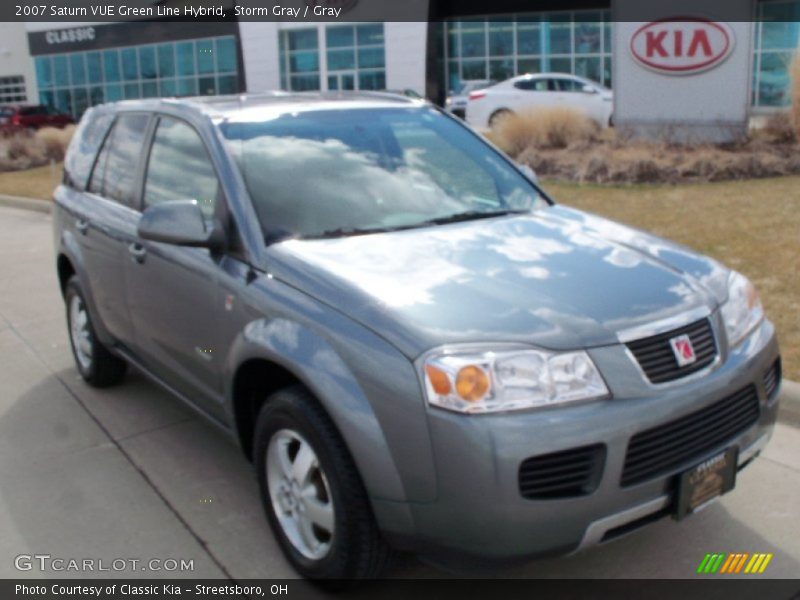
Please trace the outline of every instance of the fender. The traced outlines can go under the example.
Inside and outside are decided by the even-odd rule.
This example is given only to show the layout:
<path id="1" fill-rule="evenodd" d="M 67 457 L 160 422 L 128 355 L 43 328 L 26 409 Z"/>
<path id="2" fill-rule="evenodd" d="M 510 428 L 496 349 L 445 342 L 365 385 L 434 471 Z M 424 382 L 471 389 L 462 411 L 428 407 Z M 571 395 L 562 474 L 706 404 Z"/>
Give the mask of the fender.
<path id="1" fill-rule="evenodd" d="M 237 367 L 250 359 L 264 359 L 279 365 L 292 373 L 316 396 L 336 425 L 352 455 L 369 495 L 373 500 L 406 501 L 431 501 L 435 496 L 435 481 L 424 407 L 416 415 L 413 409 L 404 410 L 402 399 L 393 397 L 389 390 L 396 389 L 402 394 L 409 378 L 417 385 L 412 365 L 388 344 L 367 330 L 362 330 L 361 343 L 369 344 L 369 352 L 359 351 L 357 357 L 362 366 L 357 375 L 326 339 L 299 323 L 282 318 L 254 320 L 248 323 L 233 343 L 226 366 L 225 394 L 231 423 L 236 422 L 233 407 L 233 381 Z M 373 405 L 365 392 L 364 370 L 374 373 L 396 370 L 397 376 L 386 378 L 386 396 Z M 381 418 L 393 420 L 393 430 L 407 430 L 408 436 L 401 445 L 387 438 L 386 431 L 381 425 Z M 420 418 L 426 440 L 414 440 L 414 430 L 420 430 Z M 424 468 L 423 460 L 430 465 L 430 478 L 419 475 Z M 399 420 L 409 422 L 408 428 L 397 427 Z M 407 370 L 401 371 L 400 360 L 407 365 Z M 404 384 L 397 380 L 403 378 Z"/>

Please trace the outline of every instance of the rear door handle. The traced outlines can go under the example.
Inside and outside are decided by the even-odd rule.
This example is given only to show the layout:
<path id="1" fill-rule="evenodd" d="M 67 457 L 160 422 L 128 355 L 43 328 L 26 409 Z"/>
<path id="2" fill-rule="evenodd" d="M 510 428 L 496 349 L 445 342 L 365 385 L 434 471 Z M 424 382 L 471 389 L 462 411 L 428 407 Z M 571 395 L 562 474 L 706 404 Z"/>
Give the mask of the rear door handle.
<path id="1" fill-rule="evenodd" d="M 88 231 L 89 227 L 89 221 L 82 219 L 77 219 L 75 224 L 76 229 L 81 233 L 85 235 Z"/>
<path id="2" fill-rule="evenodd" d="M 129 252 L 133 258 L 137 263 L 142 263 L 144 260 L 147 253 L 147 249 L 139 243 L 131 243 L 128 248 Z"/>

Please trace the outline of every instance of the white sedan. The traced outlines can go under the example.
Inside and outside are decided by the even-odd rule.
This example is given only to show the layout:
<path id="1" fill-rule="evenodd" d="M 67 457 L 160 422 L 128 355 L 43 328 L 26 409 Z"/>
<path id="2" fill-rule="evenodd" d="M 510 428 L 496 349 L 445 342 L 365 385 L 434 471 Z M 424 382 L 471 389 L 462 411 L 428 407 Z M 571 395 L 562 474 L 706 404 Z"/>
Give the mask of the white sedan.
<path id="1" fill-rule="evenodd" d="M 487 88 L 469 93 L 466 111 L 466 121 L 472 126 L 480 129 L 491 127 L 496 119 L 519 110 L 561 106 L 572 108 L 584 113 L 603 127 L 613 125 L 613 91 L 593 81 L 572 75 L 559 73 L 543 73 L 517 76 Z"/>

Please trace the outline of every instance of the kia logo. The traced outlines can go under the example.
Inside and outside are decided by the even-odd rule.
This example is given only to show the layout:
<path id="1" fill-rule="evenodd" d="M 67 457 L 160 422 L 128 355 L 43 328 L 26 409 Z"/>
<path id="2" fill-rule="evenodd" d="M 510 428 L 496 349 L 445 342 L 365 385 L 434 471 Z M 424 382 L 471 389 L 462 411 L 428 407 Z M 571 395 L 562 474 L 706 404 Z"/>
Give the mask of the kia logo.
<path id="1" fill-rule="evenodd" d="M 670 75 L 682 75 L 695 73 L 713 68 L 723 62 L 733 50 L 734 38 L 733 32 L 727 24 L 696 17 L 674 17 L 648 23 L 638 29 L 631 38 L 630 50 L 634 58 L 642 65 L 650 69 Z"/>

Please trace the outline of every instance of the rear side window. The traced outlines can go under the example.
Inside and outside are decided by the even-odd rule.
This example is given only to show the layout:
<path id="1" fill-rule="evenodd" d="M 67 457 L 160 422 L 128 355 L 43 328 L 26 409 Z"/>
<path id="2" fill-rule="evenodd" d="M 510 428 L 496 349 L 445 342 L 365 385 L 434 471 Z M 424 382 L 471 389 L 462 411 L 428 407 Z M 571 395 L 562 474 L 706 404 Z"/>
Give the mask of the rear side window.
<path id="1" fill-rule="evenodd" d="M 74 188 L 85 191 L 96 155 L 113 119 L 113 114 L 102 114 L 98 115 L 89 110 L 81 121 L 74 135 L 65 158 L 64 169 L 65 183 Z"/>
<path id="2" fill-rule="evenodd" d="M 144 114 L 123 114 L 118 117 L 100 152 L 92 176 L 90 191 L 128 206 L 134 206 L 134 202 L 137 168 L 143 147 L 149 116 Z"/>
<path id="3" fill-rule="evenodd" d="M 521 80 L 514 83 L 514 86 L 519 89 L 527 91 L 552 91 L 552 87 L 550 84 L 551 80 L 545 79 L 528 79 L 526 80 Z"/>
<path id="4" fill-rule="evenodd" d="M 560 90 L 566 92 L 581 92 L 583 88 L 583 84 L 577 80 L 567 79 L 558 79 L 560 80 L 555 80 Z"/>
<path id="5" fill-rule="evenodd" d="M 216 202 L 219 190 L 219 183 L 212 163 L 201 138 L 191 126 L 178 120 L 163 116 L 160 120 L 154 137 L 147 170 L 144 193 L 144 205 L 148 206 L 178 200 L 196 200 L 205 215 L 209 217 L 214 215 Z"/>

